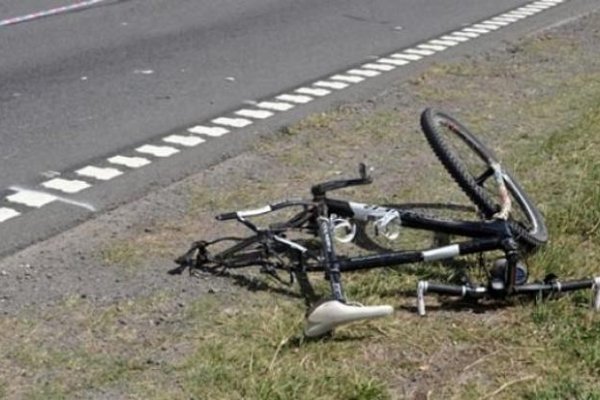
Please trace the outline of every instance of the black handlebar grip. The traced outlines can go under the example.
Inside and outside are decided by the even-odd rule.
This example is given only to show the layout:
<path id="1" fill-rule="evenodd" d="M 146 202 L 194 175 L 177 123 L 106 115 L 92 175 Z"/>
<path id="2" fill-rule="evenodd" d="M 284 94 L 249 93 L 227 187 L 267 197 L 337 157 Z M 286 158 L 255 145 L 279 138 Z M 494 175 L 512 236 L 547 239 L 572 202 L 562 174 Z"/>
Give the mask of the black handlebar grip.
<path id="1" fill-rule="evenodd" d="M 588 280 L 571 281 L 561 282 L 561 291 L 571 291 L 583 289 L 592 288 L 594 284 L 594 280 L 592 279 L 586 279 Z"/>
<path id="2" fill-rule="evenodd" d="M 238 216 L 237 212 L 229 212 L 231 213 L 226 213 L 217 215 L 215 218 L 220 221 L 236 219 L 238 218 Z"/>
<path id="3" fill-rule="evenodd" d="M 449 295 L 459 296 L 463 296 L 463 290 L 465 290 L 463 286 L 456 285 L 452 285 L 433 283 L 428 283 L 427 292 Z"/>

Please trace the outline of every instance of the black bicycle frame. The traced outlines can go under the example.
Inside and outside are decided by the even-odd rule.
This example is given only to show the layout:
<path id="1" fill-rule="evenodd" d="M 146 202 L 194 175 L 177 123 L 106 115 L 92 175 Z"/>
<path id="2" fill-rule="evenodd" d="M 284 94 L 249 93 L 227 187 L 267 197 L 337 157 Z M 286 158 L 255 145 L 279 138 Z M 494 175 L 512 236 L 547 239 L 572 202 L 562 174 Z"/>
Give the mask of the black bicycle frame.
<path id="1" fill-rule="evenodd" d="M 471 240 L 438 247 L 433 247 L 423 250 L 396 251 L 387 253 L 353 257 L 337 259 L 336 261 L 340 272 L 352 271 L 419 262 L 427 262 L 453 258 L 460 255 L 474 254 L 494 250 L 505 250 L 503 244 L 504 238 L 500 236 L 487 238 Z M 308 271 L 319 271 L 323 268 L 319 266 L 307 266 Z M 493 225 L 502 230 L 503 221 L 499 221 Z"/>

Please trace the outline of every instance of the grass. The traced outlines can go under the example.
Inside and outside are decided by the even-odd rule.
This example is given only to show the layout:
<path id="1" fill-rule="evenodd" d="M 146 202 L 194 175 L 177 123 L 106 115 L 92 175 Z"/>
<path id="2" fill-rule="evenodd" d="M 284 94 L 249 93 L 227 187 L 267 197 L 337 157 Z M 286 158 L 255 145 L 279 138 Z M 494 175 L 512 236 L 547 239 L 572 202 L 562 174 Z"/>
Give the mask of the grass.
<path id="1" fill-rule="evenodd" d="M 168 291 L 98 306 L 92 299 L 70 298 L 60 304 L 0 318 L 0 398 L 255 399 L 518 399 L 600 399 L 600 318 L 589 310 L 590 293 L 582 292 L 539 304 L 517 299 L 505 304 L 485 303 L 479 308 L 445 299 L 428 298 L 429 317 L 417 318 L 414 313 L 414 289 L 417 278 L 452 280 L 453 271 L 441 265 L 416 265 L 400 270 L 389 268 L 345 277 L 347 293 L 352 299 L 368 304 L 390 303 L 398 310 L 393 317 L 340 328 L 332 338 L 311 342 L 300 337 L 305 309 L 301 300 L 268 281 L 262 286 L 273 290 L 238 290 L 192 297 Z M 218 183 L 219 167 L 200 185 L 189 189 L 189 210 L 187 218 L 132 232 L 131 238 L 108 244 L 98 255 L 107 268 L 139 268 L 147 258 L 168 257 L 201 226 L 216 236 L 236 232 L 234 225 L 208 225 L 215 212 L 261 205 L 269 199 L 308 194 L 307 182 L 329 179 L 354 170 L 358 161 L 368 161 L 376 180 L 370 192 L 354 188 L 343 193 L 368 201 L 391 202 L 448 200 L 464 202 L 465 198 L 453 185 L 416 130 L 417 112 L 424 104 L 445 106 L 495 148 L 544 211 L 552 242 L 528 262 L 534 279 L 551 272 L 567 277 L 590 276 L 599 272 L 600 200 L 600 82 L 593 53 L 569 35 L 547 34 L 520 44 L 504 54 L 433 67 L 420 78 L 395 90 L 404 94 L 408 86 L 414 106 L 395 109 L 397 103 L 383 97 L 371 107 L 345 107 L 315 115 L 260 142 L 249 155 L 242 156 L 243 168 L 227 172 L 227 180 Z M 398 247 L 416 244 L 407 231 Z M 316 275 L 317 290 L 326 294 L 327 284 Z"/>

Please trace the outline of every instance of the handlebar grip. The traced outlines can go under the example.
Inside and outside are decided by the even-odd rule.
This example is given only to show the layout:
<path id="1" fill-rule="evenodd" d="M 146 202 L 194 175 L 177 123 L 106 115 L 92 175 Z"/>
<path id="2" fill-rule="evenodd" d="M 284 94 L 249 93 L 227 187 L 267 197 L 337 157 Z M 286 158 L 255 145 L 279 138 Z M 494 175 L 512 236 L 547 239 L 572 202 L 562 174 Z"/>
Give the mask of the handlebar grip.
<path id="1" fill-rule="evenodd" d="M 584 280 L 568 281 L 561 282 L 557 280 L 546 283 L 533 283 L 517 286 L 515 286 L 515 293 L 533 293 L 540 292 L 555 293 L 573 291 L 583 289 L 593 288 L 595 281 L 594 279 L 582 279 Z"/>
<path id="2" fill-rule="evenodd" d="M 215 217 L 216 219 L 217 220 L 222 221 L 236 219 L 238 218 L 238 216 L 237 212 L 229 212 L 231 213 L 226 213 L 220 214 Z"/>
<path id="3" fill-rule="evenodd" d="M 268 205 L 263 207 L 255 209 L 243 210 L 227 213 L 221 214 L 215 217 L 218 220 L 226 220 L 243 218 L 262 215 L 270 212 L 274 210 L 274 208 L 270 205 Z M 279 208 L 276 205 L 275 209 Z"/>
<path id="4" fill-rule="evenodd" d="M 463 296 L 466 294 L 466 290 L 465 286 L 453 285 L 433 283 L 428 283 L 427 288 L 427 292 L 431 292 L 441 294 L 459 296 Z"/>

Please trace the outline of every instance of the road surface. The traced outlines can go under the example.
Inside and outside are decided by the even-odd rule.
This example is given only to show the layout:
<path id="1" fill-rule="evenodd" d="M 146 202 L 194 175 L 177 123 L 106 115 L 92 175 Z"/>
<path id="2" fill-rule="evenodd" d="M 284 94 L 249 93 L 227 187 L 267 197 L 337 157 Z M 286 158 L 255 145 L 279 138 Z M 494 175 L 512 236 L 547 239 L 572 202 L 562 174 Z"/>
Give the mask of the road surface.
<path id="1" fill-rule="evenodd" d="M 54 0 L 41 2 L 30 0 L 6 0 L 0 7 L 0 192 L 0 256 L 61 231 L 81 221 L 197 171 L 245 148 L 258 134 L 266 133 L 331 104 L 374 93 L 389 83 L 415 74 L 430 62 L 478 51 L 598 7 L 592 0 L 439 0 L 424 2 L 420 0 L 265 0 L 208 2 L 188 0 Z"/>

